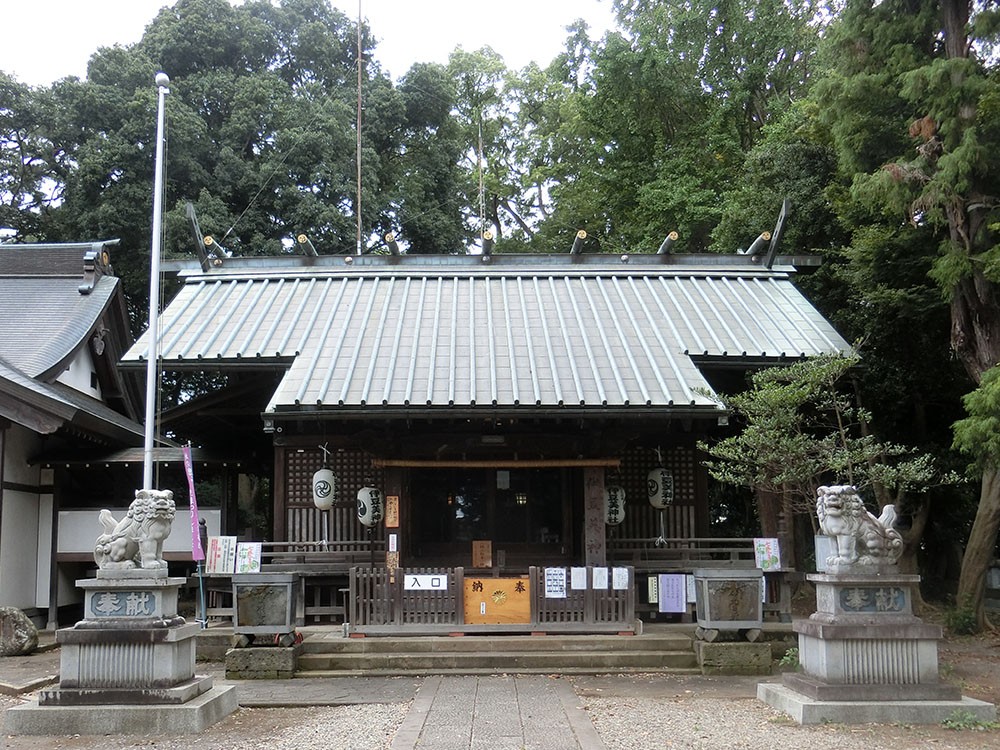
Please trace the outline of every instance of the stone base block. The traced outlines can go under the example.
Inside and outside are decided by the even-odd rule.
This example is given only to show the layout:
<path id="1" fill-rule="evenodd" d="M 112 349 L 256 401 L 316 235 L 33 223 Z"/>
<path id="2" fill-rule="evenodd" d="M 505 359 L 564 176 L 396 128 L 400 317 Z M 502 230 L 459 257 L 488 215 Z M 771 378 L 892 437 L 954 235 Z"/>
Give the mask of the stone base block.
<path id="1" fill-rule="evenodd" d="M 196 676 L 190 680 L 167 688 L 74 688 L 58 687 L 40 691 L 38 701 L 41 706 L 102 706 L 109 704 L 133 705 L 184 704 L 213 688 L 213 678 L 209 676 Z"/>
<path id="2" fill-rule="evenodd" d="M 782 684 L 770 683 L 760 683 L 757 687 L 757 698 L 772 707 L 787 714 L 798 724 L 840 723 L 848 724 L 887 723 L 916 724 L 938 724 L 960 712 L 982 722 L 996 721 L 996 707 L 992 704 L 962 696 L 959 700 L 925 700 L 827 701 L 810 698 Z"/>
<path id="3" fill-rule="evenodd" d="M 201 732 L 235 711 L 238 707 L 235 685 L 215 687 L 185 704 L 146 706 L 104 704 L 97 711 L 94 706 L 40 706 L 37 700 L 6 710 L 5 733 L 15 735 L 134 735 L 193 734 Z"/>
<path id="4" fill-rule="evenodd" d="M 767 643 L 730 642 L 716 643 L 695 641 L 694 646 L 699 665 L 703 675 L 765 675 L 771 673 L 771 646 Z"/>
<path id="5" fill-rule="evenodd" d="M 302 648 L 300 644 L 289 647 L 253 647 L 228 649 L 225 657 L 226 679 L 286 679 L 294 677 L 297 666 L 297 660 Z"/>
<path id="6" fill-rule="evenodd" d="M 783 674 L 783 685 L 809 698 L 824 701 L 888 701 L 907 700 L 954 701 L 961 700 L 961 692 L 959 688 L 945 683 L 920 684 L 838 684 L 825 682 L 809 675 L 794 673 Z"/>

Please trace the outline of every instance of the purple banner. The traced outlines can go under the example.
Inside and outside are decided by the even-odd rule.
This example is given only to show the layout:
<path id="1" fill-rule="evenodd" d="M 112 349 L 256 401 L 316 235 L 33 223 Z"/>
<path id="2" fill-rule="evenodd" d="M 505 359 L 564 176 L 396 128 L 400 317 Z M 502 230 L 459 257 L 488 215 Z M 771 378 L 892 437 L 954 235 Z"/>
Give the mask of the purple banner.
<path id="1" fill-rule="evenodd" d="M 185 471 L 188 482 L 190 505 L 190 514 L 192 545 L 192 560 L 197 561 L 205 560 L 205 554 L 202 547 L 199 529 L 199 518 L 193 474 L 193 465 L 190 444 L 182 447 Z"/>

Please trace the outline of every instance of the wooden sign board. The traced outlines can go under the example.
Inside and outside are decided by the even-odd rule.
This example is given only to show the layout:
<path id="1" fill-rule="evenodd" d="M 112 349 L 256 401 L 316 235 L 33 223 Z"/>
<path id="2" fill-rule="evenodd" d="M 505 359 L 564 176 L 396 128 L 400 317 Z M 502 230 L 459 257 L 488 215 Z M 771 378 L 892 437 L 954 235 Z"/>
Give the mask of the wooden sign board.
<path id="1" fill-rule="evenodd" d="M 491 568 L 493 563 L 492 558 L 492 542 L 489 540 L 473 540 L 472 545 L 472 568 Z"/>
<path id="2" fill-rule="evenodd" d="M 473 578 L 466 578 L 464 582 L 464 615 L 466 624 L 527 624 L 531 622 L 530 589 L 529 580 L 527 576 L 512 578 L 495 578 L 491 577 Z"/>
<path id="3" fill-rule="evenodd" d="M 385 499 L 385 524 L 386 528 L 399 528 L 399 496 L 395 495 L 388 495 Z"/>

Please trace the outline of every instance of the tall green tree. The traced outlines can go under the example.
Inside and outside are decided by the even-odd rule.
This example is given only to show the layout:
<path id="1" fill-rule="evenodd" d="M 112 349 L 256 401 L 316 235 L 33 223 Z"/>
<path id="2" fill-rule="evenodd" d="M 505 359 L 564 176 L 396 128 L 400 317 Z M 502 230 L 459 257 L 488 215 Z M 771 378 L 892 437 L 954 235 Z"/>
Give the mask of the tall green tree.
<path id="1" fill-rule="evenodd" d="M 404 241 L 408 244 L 408 253 L 431 253 L 448 254 L 463 248 L 468 234 L 464 229 L 460 195 L 464 184 L 460 163 L 466 151 L 459 126 L 451 114 L 456 102 L 455 82 L 444 65 L 429 63 L 413 65 L 400 82 L 398 88 L 404 104 L 403 130 L 396 166 L 397 193 L 395 210 Z"/>
<path id="2" fill-rule="evenodd" d="M 956 0 L 885 0 L 848 2 L 830 33 L 830 74 L 818 88 L 843 169 L 856 172 L 852 194 L 857 203 L 887 219 L 894 216 L 899 233 L 908 225 L 922 229 L 938 248 L 932 273 L 950 304 L 950 347 L 973 383 L 980 384 L 984 375 L 1000 358 L 1000 248 L 996 240 L 1000 166 L 1000 94 L 996 71 L 997 11 L 995 4 Z M 994 555 L 1000 519 L 1000 458 L 983 462 L 979 508 L 966 545 L 958 591 L 959 602 L 972 609 L 981 625 L 985 620 L 983 601 L 985 574 Z"/>
<path id="3" fill-rule="evenodd" d="M 358 27 L 324 0 L 285 0 L 278 4 L 257 0 L 235 7 L 226 0 L 180 0 L 154 17 L 138 44 L 99 50 L 90 61 L 87 81 L 62 81 L 52 92 L 61 114 L 59 135 L 76 162 L 67 177 L 59 221 L 65 237 L 121 237 L 123 241 L 116 262 L 139 321 L 144 320 L 151 200 L 156 92 L 151 80 L 158 69 L 172 77 L 166 102 L 168 145 L 165 192 L 166 222 L 165 253 L 190 257 L 195 250 L 184 207 L 189 200 L 196 206 L 201 228 L 230 252 L 246 255 L 282 253 L 296 234 L 307 233 L 321 253 L 354 252 L 358 242 L 356 156 L 358 80 Z M 373 58 L 373 41 L 367 28 L 361 28 L 362 95 L 365 102 L 362 121 L 361 244 L 365 248 L 394 223 L 389 211 L 403 100 Z"/>
<path id="4" fill-rule="evenodd" d="M 3 240 L 31 241 L 39 239 L 44 217 L 50 206 L 58 201 L 61 184 L 58 179 L 59 168 L 46 124 L 44 94 L 19 83 L 5 73 L 0 72 L 0 234 Z"/>

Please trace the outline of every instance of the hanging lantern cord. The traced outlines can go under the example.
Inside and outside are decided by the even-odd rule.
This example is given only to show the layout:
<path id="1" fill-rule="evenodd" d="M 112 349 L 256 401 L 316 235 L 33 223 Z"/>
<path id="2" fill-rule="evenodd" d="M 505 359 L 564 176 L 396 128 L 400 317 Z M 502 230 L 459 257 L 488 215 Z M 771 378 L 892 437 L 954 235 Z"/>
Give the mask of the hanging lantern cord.
<path id="1" fill-rule="evenodd" d="M 328 448 L 328 443 L 324 443 L 323 445 L 318 446 L 323 453 L 323 468 L 329 468 L 329 456 L 330 452 Z"/>
<path id="2" fill-rule="evenodd" d="M 659 513 L 660 529 L 660 534 L 658 538 L 654 540 L 654 545 L 657 547 L 662 547 L 666 546 L 665 532 L 664 519 L 664 510 L 661 509 Z"/>

